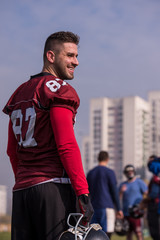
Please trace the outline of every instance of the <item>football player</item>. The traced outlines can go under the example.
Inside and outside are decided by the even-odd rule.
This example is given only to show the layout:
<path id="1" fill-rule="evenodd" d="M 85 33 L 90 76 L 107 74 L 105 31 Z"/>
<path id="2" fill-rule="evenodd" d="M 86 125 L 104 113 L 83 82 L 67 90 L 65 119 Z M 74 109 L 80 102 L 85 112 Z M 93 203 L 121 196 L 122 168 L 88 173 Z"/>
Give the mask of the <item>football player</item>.
<path id="1" fill-rule="evenodd" d="M 137 210 L 137 205 L 139 205 L 145 195 L 147 194 L 148 188 L 144 181 L 137 177 L 136 178 L 136 174 L 135 167 L 131 164 L 127 164 L 129 165 L 126 165 L 123 172 L 127 179 L 127 180 L 121 183 L 119 187 L 119 191 L 120 197 L 122 203 L 123 213 L 125 218 L 129 223 L 129 230 L 127 234 L 127 240 L 132 240 L 133 238 L 133 232 L 136 236 L 137 240 L 143 240 L 141 217 L 143 216 L 142 212 L 138 209 Z"/>
<path id="2" fill-rule="evenodd" d="M 74 88 L 63 80 L 73 80 L 75 68 L 78 66 L 78 52 L 79 36 L 72 33 L 73 32 L 55 32 L 48 37 L 45 44 L 43 57 L 44 61 L 42 72 L 33 76 L 19 87 L 13 94 L 6 105 L 3 110 L 10 117 L 9 128 L 7 153 L 10 159 L 15 177 L 15 184 L 13 188 L 12 227 L 12 240 L 30 240 L 34 239 L 43 240 L 58 239 L 59 235 L 67 228 L 67 218 L 70 212 L 77 212 L 76 205 L 76 201 L 78 197 L 80 210 L 83 215 L 83 221 L 84 225 L 89 222 L 93 213 L 93 209 L 88 196 L 88 186 L 83 169 L 80 152 L 74 133 L 73 126 L 75 122 L 75 117 L 79 104 L 79 98 Z"/>

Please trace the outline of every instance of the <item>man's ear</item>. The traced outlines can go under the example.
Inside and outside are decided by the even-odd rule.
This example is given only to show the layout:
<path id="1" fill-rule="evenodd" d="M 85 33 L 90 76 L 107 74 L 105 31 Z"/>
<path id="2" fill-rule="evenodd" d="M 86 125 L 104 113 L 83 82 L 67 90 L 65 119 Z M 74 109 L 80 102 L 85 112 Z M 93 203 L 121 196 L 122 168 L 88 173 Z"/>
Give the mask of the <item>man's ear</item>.
<path id="1" fill-rule="evenodd" d="M 53 63 L 55 59 L 55 53 L 53 51 L 49 50 L 49 52 L 48 50 L 46 54 L 47 60 L 51 63 Z"/>

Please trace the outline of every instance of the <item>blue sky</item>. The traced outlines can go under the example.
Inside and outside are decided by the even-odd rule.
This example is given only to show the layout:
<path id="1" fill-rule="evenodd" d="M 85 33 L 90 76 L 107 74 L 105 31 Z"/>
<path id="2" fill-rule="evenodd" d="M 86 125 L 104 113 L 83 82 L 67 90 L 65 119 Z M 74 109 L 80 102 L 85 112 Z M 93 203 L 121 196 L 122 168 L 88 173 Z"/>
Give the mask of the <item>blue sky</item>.
<path id="1" fill-rule="evenodd" d="M 0 15 L 0 50 L 1 54 L 0 61 L 1 82 L 0 95 L 0 105 L 2 109 L 12 92 L 23 82 L 28 80 L 29 76 L 40 72 L 42 68 L 42 59 L 44 43 L 48 35 L 56 31 L 63 30 L 67 30 L 72 31 L 80 35 L 79 61 L 79 65 L 75 72 L 75 78 L 71 83 L 76 89 L 81 99 L 81 103 L 77 117 L 77 121 L 75 131 L 78 138 L 82 135 L 88 134 L 89 128 L 89 102 L 92 97 L 120 97 L 137 95 L 143 98 L 147 99 L 148 92 L 152 90 L 160 90 L 160 0 L 57 0 L 13 0 L 1 0 Z M 1 151 L 0 168 L 0 184 L 8 185 L 10 189 L 14 181 L 12 172 L 6 152 L 8 118 L 1 112 L 0 118 L 1 132 L 0 153 Z"/>

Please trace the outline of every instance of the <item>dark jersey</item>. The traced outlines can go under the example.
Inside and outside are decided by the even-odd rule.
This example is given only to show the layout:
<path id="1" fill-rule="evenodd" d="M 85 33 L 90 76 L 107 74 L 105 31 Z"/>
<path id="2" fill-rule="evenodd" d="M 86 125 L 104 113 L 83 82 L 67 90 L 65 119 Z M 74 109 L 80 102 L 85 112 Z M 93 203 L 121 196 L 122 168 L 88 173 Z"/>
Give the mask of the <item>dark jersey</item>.
<path id="1" fill-rule="evenodd" d="M 31 77 L 31 79 L 20 86 L 11 97 L 3 110 L 7 114 L 9 114 L 12 124 L 13 131 L 17 141 L 17 151 L 18 165 L 16 175 L 16 183 L 13 189 L 18 189 L 25 188 L 56 177 L 63 177 L 65 172 L 58 152 L 50 120 L 50 108 L 55 107 L 61 107 L 69 109 L 73 112 L 73 125 L 79 102 L 79 98 L 75 90 L 67 83 L 57 78 L 50 74 L 42 73 L 41 74 Z"/>
<path id="2" fill-rule="evenodd" d="M 89 188 L 89 192 L 90 190 L 92 204 L 95 209 L 100 208 L 114 208 L 114 206 L 118 212 L 120 210 L 120 206 L 118 194 L 117 184 L 116 177 L 114 171 L 104 166 L 98 166 L 89 171 L 87 177 Z"/>

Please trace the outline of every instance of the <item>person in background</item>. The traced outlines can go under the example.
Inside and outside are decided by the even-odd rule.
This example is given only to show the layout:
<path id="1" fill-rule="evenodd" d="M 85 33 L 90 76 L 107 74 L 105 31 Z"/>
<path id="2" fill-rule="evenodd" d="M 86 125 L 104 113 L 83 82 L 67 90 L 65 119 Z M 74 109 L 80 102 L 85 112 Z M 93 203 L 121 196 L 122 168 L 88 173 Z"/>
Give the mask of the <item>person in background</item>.
<path id="1" fill-rule="evenodd" d="M 149 189 L 147 203 L 147 217 L 149 229 L 151 236 L 154 239 L 152 240 L 156 240 L 160 239 L 160 158 L 159 158 L 155 156 L 150 156 L 148 163 L 148 168 L 153 174 L 149 184 Z"/>
<path id="2" fill-rule="evenodd" d="M 10 116 L 7 153 L 10 159 L 15 177 L 15 184 L 13 188 L 12 227 L 12 240 L 57 240 L 62 232 L 68 228 L 67 223 L 67 218 L 69 214 L 77 211 L 76 206 L 77 197 L 79 202 L 79 210 L 83 215 L 83 222 L 85 226 L 90 220 L 93 213 L 93 209 L 88 196 L 89 193 L 87 181 L 83 169 L 80 151 L 75 138 L 73 127 L 75 121 L 75 117 L 80 101 L 75 89 L 63 80 L 70 80 L 74 78 L 74 72 L 79 63 L 77 58 L 78 52 L 79 36 L 71 32 L 66 32 L 62 31 L 51 34 L 47 39 L 45 44 L 43 58 L 44 62 L 42 72 L 33 76 L 26 82 L 21 85 L 13 94 L 2 111 Z"/>
<path id="3" fill-rule="evenodd" d="M 129 224 L 129 231 L 127 235 L 127 240 L 132 240 L 133 234 L 134 232 L 138 240 L 142 240 L 143 238 L 142 229 L 141 218 L 138 218 L 136 219 L 130 216 L 129 212 L 129 208 L 135 205 L 140 203 L 142 201 L 144 193 L 145 194 L 147 194 L 148 189 L 147 186 L 144 181 L 138 178 L 136 178 L 136 174 L 135 169 L 133 165 L 129 164 L 130 165 L 126 165 L 124 169 L 124 173 L 127 179 L 127 180 L 121 183 L 119 187 L 119 194 L 122 204 L 123 211 L 124 217 L 128 220 Z"/>
<path id="4" fill-rule="evenodd" d="M 91 221 L 93 223 L 99 223 L 104 231 L 106 232 L 109 237 L 111 237 L 111 235 L 114 231 L 115 219 L 115 210 L 113 209 L 116 209 L 116 217 L 123 218 L 123 214 L 121 210 L 120 205 L 118 193 L 116 177 L 114 171 L 108 168 L 107 165 L 109 161 L 109 156 L 108 152 L 104 151 L 100 151 L 98 157 L 98 166 L 97 166 L 88 172 L 87 179 L 89 185 L 89 189 L 91 197 L 91 201 L 94 209 L 94 213 L 93 217 Z"/>

